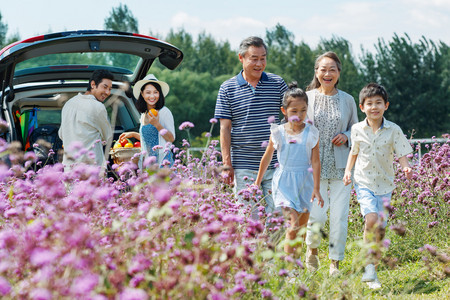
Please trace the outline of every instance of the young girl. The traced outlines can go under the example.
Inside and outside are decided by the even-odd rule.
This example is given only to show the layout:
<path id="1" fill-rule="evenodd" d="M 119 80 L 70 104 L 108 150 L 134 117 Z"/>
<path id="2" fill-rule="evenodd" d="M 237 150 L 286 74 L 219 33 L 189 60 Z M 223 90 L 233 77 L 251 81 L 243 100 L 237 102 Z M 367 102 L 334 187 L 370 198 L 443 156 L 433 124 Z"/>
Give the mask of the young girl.
<path id="1" fill-rule="evenodd" d="M 159 165 L 165 160 L 168 160 L 172 165 L 173 161 L 171 150 L 165 148 L 167 143 L 172 143 L 175 139 L 175 131 L 173 115 L 169 109 L 165 106 L 165 98 L 169 91 L 169 85 L 162 81 L 158 81 L 153 74 L 149 74 L 144 79 L 137 82 L 133 89 L 133 96 L 137 99 L 136 106 L 141 115 L 140 122 L 141 126 L 139 132 L 125 132 L 120 135 L 119 141 L 128 138 L 135 138 L 141 141 L 141 149 L 147 153 L 147 156 L 156 156 Z M 154 146 L 160 146 L 159 149 L 155 149 Z M 139 164 L 142 166 L 142 156 Z"/>
<path id="2" fill-rule="evenodd" d="M 284 95 L 281 110 L 287 122 L 280 125 L 272 124 L 269 144 L 261 160 L 259 170 L 255 184 L 259 186 L 276 148 L 279 166 L 275 171 L 272 183 L 272 190 L 275 207 L 281 207 L 284 215 L 289 222 L 289 227 L 286 232 L 286 240 L 283 250 L 288 254 L 293 254 L 295 248 L 291 245 L 291 241 L 295 240 L 300 229 L 306 226 L 308 220 L 312 202 L 316 198 L 320 206 L 324 203 L 319 191 L 320 187 L 319 131 L 313 126 L 305 122 L 308 104 L 308 99 L 306 93 L 298 87 L 296 82 L 292 82 Z M 313 172 L 309 171 L 311 167 Z"/>

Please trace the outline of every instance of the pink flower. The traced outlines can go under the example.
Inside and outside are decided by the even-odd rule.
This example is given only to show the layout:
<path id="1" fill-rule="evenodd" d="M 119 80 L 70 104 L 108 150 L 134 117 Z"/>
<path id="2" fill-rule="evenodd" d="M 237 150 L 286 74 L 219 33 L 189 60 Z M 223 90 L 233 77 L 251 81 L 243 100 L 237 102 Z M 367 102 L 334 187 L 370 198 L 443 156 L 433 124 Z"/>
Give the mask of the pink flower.
<path id="1" fill-rule="evenodd" d="M 288 118 L 289 123 L 290 122 L 299 122 L 300 120 L 298 116 L 295 115 Z"/>
<path id="2" fill-rule="evenodd" d="M 167 129 L 164 128 L 160 130 L 159 133 L 162 137 L 163 136 L 169 132 Z"/>
<path id="3" fill-rule="evenodd" d="M 290 139 L 292 140 L 289 140 L 289 144 L 296 144 L 297 142 L 298 141 L 294 139 Z"/>
<path id="4" fill-rule="evenodd" d="M 50 291 L 48 289 L 42 288 L 35 288 L 30 294 L 31 299 L 36 300 L 50 300 L 52 299 L 52 295 Z"/>
<path id="5" fill-rule="evenodd" d="M 4 277 L 0 276 L 0 295 L 5 296 L 10 293 L 11 289 L 11 285 L 10 284 Z"/>
<path id="6" fill-rule="evenodd" d="M 35 248 L 32 253 L 30 257 L 30 261 L 32 265 L 37 266 L 42 266 L 50 263 L 55 260 L 58 255 L 54 252 L 53 251 L 41 248 Z"/>
<path id="7" fill-rule="evenodd" d="M 192 122 L 187 121 L 183 122 L 179 127 L 179 130 L 189 130 L 189 129 L 194 127 L 194 124 Z"/>
<path id="8" fill-rule="evenodd" d="M 263 141 L 261 144 L 261 146 L 262 148 L 266 148 L 268 146 L 269 142 L 267 141 Z"/>
<path id="9" fill-rule="evenodd" d="M 269 124 L 274 123 L 276 119 L 275 116 L 269 116 L 267 121 Z"/>
<path id="10" fill-rule="evenodd" d="M 73 283 L 71 289 L 74 294 L 81 295 L 86 295 L 90 293 L 97 285 L 99 281 L 99 276 L 95 274 L 85 274 L 76 278 Z"/>
<path id="11" fill-rule="evenodd" d="M 148 298 L 148 296 L 146 292 L 142 289 L 130 288 L 126 288 L 120 295 L 119 299 L 122 300 L 147 300 Z"/>
<path id="12" fill-rule="evenodd" d="M 219 121 L 215 118 L 212 118 L 208 121 L 212 124 L 214 124 L 218 122 Z"/>

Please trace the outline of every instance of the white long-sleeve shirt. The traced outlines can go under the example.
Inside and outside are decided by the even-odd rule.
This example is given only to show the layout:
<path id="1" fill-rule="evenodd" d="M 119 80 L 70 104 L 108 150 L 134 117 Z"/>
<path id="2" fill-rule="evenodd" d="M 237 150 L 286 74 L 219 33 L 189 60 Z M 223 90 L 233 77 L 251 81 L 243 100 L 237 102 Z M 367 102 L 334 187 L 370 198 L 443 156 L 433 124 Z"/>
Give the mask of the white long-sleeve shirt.
<path id="1" fill-rule="evenodd" d="M 80 151 L 72 149 L 71 145 L 75 142 L 81 143 L 83 148 L 94 152 L 95 156 L 94 161 L 96 165 L 103 166 L 106 162 L 101 141 L 107 141 L 111 140 L 113 135 L 110 123 L 105 106 L 92 95 L 85 95 L 81 93 L 67 101 L 62 110 L 61 126 L 59 130 L 59 137 L 62 139 L 65 153 L 64 154 L 63 163 L 67 168 L 74 163 L 83 162 L 92 164 L 92 160 L 86 155 L 80 155 Z"/>

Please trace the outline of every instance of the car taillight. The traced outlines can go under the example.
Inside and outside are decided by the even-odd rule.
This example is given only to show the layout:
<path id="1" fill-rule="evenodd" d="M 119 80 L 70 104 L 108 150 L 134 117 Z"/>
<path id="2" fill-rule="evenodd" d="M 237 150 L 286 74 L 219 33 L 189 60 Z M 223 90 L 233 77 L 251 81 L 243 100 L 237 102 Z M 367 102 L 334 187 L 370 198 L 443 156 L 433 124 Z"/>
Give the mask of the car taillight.
<path id="1" fill-rule="evenodd" d="M 131 35 L 133 36 L 147 38 L 155 40 L 159 40 L 158 39 L 153 37 L 140 34 L 134 33 Z"/>
<path id="2" fill-rule="evenodd" d="M 11 48 L 19 44 L 26 43 L 32 43 L 37 41 L 41 41 L 44 40 L 45 35 L 42 35 L 38 36 L 30 38 L 20 41 L 15 42 L 5 47 L 1 50 L 0 51 L 0 56 L 6 51 Z"/>

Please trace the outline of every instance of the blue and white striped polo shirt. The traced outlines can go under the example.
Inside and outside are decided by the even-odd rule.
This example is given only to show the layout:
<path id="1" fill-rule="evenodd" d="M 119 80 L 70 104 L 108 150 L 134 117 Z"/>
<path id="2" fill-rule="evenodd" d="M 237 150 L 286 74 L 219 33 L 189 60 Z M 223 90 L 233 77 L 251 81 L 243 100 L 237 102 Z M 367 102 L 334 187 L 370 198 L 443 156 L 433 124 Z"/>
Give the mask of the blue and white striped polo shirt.
<path id="1" fill-rule="evenodd" d="M 217 99 L 215 111 L 215 118 L 220 119 L 228 119 L 232 120 L 231 138 L 231 153 L 232 165 L 234 169 L 245 169 L 258 170 L 260 161 L 266 149 L 260 145 L 265 141 L 268 141 L 270 134 L 270 125 L 267 120 L 271 116 L 275 116 L 275 122 L 278 123 L 282 99 L 284 94 L 287 89 L 287 85 L 281 77 L 277 75 L 263 72 L 261 79 L 255 88 L 248 83 L 243 77 L 242 70 L 239 74 L 224 82 L 220 87 Z M 276 155 L 275 153 L 269 168 L 273 168 L 273 166 L 276 162 Z"/>

